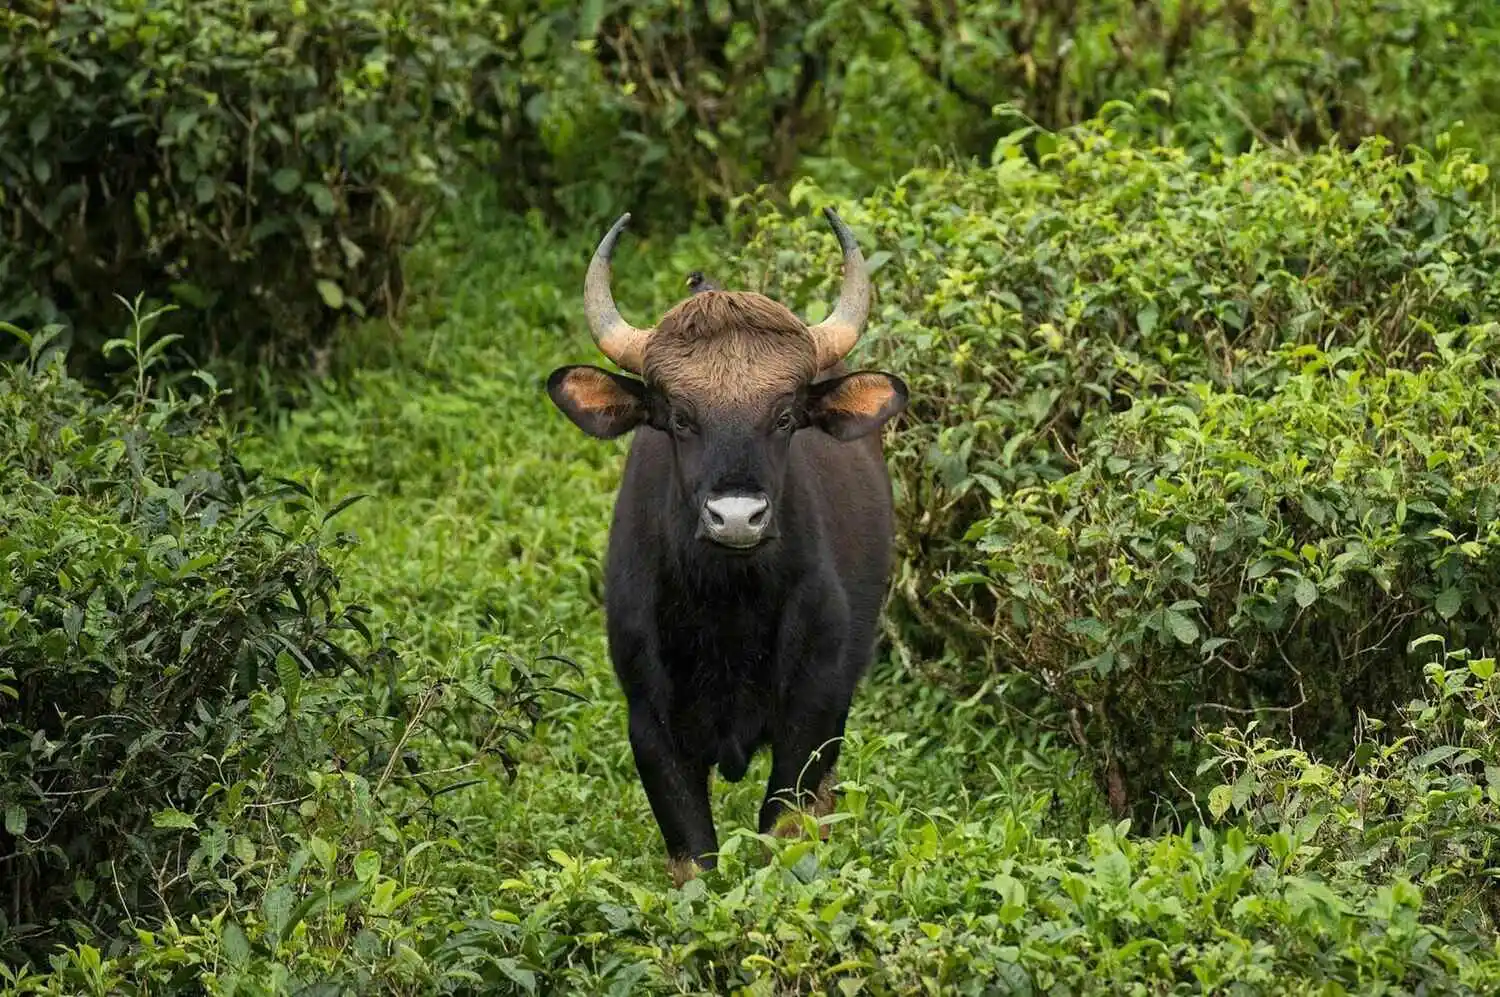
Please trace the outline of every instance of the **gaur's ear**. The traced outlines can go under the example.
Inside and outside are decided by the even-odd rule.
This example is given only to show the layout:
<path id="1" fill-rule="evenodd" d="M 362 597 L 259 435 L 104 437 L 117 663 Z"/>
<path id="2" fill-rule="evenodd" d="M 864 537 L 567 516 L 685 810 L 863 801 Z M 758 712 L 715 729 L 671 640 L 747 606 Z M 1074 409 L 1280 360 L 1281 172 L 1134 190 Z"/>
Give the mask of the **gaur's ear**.
<path id="1" fill-rule="evenodd" d="M 546 387 L 551 400 L 572 422 L 589 435 L 601 439 L 612 439 L 630 431 L 643 422 L 647 414 L 644 385 L 640 382 L 590 365 L 575 365 L 558 368 L 549 376 Z"/>
<path id="2" fill-rule="evenodd" d="M 853 373 L 811 385 L 808 412 L 811 424 L 842 441 L 853 440 L 878 430 L 884 423 L 905 409 L 908 396 L 907 387 L 899 377 L 882 372 L 867 371 Z"/>

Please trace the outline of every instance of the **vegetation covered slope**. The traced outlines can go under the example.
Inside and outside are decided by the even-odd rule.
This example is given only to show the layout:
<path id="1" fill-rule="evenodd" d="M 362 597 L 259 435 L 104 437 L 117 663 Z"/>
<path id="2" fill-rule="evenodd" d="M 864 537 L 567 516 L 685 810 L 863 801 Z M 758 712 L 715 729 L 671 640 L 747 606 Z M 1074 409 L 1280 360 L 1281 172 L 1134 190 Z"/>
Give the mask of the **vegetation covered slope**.
<path id="1" fill-rule="evenodd" d="M 330 992 L 577 993 L 1467 993 L 1500 981 L 1487 898 L 1491 847 L 1479 830 L 1493 815 L 1497 754 L 1491 662 L 1450 659 L 1430 706 L 1413 714 L 1410 745 L 1368 752 L 1345 770 L 1235 735 L 1214 753 L 1227 784 L 1202 798 L 1180 832 L 1147 837 L 1111 820 L 1074 747 L 998 695 L 962 699 L 885 663 L 862 691 L 850 726 L 840 810 L 829 842 L 756 840 L 750 832 L 765 760 L 741 784 L 714 786 L 726 855 L 720 871 L 674 891 L 631 763 L 598 615 L 598 560 L 622 446 L 581 439 L 548 406 L 539 385 L 553 365 L 591 357 L 575 284 L 590 238 L 557 242 L 522 224 L 476 213 L 456 220 L 423 250 L 422 270 L 432 289 L 398 345 L 372 326 L 351 353 L 346 377 L 244 448 L 246 459 L 308 474 L 314 494 L 371 493 L 340 516 L 364 543 L 343 565 L 348 584 L 371 597 L 371 627 L 398 633 L 437 697 L 447 679 L 481 662 L 507 670 L 527 663 L 483 653 L 498 642 L 566 634 L 551 645 L 582 664 L 564 684 L 582 700 L 550 710 L 510 781 L 498 761 L 472 766 L 470 737 L 444 725 L 415 729 L 410 742 L 436 776 L 425 780 L 306 781 L 298 814 L 270 840 L 238 821 L 217 874 L 233 887 L 206 909 L 140 929 L 130 944 L 85 940 L 7 978 L 14 993 L 281 993 L 316 984 Z M 725 239 L 702 233 L 668 245 L 635 241 L 618 266 L 623 309 L 646 316 L 680 293 L 681 276 L 732 252 Z M 199 847 L 213 832 L 183 827 L 184 846 Z M 203 824 L 224 812 L 211 798 L 196 813 Z"/>

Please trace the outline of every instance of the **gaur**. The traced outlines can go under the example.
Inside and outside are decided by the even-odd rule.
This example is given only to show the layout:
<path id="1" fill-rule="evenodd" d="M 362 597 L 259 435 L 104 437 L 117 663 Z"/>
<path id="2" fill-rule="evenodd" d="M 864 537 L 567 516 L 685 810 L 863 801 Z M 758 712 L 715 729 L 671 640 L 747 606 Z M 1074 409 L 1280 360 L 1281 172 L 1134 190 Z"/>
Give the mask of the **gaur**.
<path id="1" fill-rule="evenodd" d="M 605 440 L 633 431 L 608 538 L 604 596 L 609 654 L 629 709 L 629 739 L 636 766 L 666 848 L 669 872 L 676 886 L 714 864 L 717 840 L 709 799 L 710 770 L 739 782 L 758 749 L 771 748 L 771 771 L 759 819 L 759 833 L 779 833 L 790 805 L 824 816 L 833 810 L 833 774 L 854 689 L 872 659 L 893 553 L 892 491 L 881 445 L 881 427 L 905 409 L 908 389 L 900 377 L 877 371 L 847 372 L 844 363 L 869 314 L 871 287 L 860 248 L 848 228 L 832 209 L 824 211 L 843 252 L 843 280 L 835 309 L 825 320 L 809 326 L 785 306 L 759 293 L 726 290 L 694 273 L 691 293 L 648 328 L 634 328 L 617 311 L 610 287 L 611 261 L 628 212 L 603 237 L 586 272 L 584 295 L 588 325 L 600 351 L 632 377 L 584 364 L 553 370 L 545 386 L 554 404 L 586 434 Z"/>

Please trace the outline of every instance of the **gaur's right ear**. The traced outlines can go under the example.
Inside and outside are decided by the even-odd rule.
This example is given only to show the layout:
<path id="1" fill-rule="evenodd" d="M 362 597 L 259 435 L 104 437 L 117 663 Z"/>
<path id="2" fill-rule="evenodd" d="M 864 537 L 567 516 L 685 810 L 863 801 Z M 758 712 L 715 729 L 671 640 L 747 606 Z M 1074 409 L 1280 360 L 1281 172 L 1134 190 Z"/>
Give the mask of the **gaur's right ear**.
<path id="1" fill-rule="evenodd" d="M 547 391 L 552 401 L 572 422 L 589 435 L 601 439 L 612 439 L 628 432 L 640 425 L 646 418 L 645 386 L 639 381 L 588 365 L 574 365 L 556 369 L 548 378 Z"/>

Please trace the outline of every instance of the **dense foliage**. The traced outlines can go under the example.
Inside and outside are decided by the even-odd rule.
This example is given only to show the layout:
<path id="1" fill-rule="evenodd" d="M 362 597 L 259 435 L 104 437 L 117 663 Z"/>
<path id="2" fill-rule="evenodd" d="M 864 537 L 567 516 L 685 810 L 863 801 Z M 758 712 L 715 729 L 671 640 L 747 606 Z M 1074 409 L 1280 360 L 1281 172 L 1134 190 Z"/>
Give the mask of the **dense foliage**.
<path id="1" fill-rule="evenodd" d="M 1286 357 L 1285 379 L 1265 398 L 1198 385 L 1141 401 L 1105 424 L 1078 455 L 1079 468 L 1054 485 L 1017 489 L 974 528 L 983 583 L 993 587 L 1000 602 L 986 629 L 1004 657 L 1037 675 L 1073 713 L 1077 735 L 1094 756 L 1115 809 L 1147 813 L 1157 797 L 1178 795 L 1168 771 L 1191 772 L 1194 727 L 1215 730 L 1255 709 L 1268 729 L 1334 752 L 1345 751 L 1358 710 L 1382 713 L 1414 692 L 1421 664 L 1405 651 L 1415 637 L 1446 630 L 1458 646 L 1483 646 L 1500 622 L 1500 432 L 1499 384 L 1477 352 L 1449 346 L 1433 366 L 1420 372 L 1372 370 L 1345 350 L 1329 358 L 1310 347 Z"/>
<path id="2" fill-rule="evenodd" d="M 1120 99 L 1141 102 L 1138 115 L 1165 139 L 1197 151 L 1288 141 L 1308 149 L 1383 134 L 1397 144 L 1432 144 L 1444 130 L 1491 155 L 1500 111 L 1500 11 L 1455 0 L 1219 0 L 1144 4 L 1126 0 L 838 0 L 813 5 L 786 0 L 597 0 L 593 2 L 514 5 L 516 47 L 486 63 L 479 133 L 504 136 L 490 158 L 523 197 L 591 223 L 628 208 L 655 223 L 701 205 L 717 206 L 762 182 L 781 187 L 804 169 L 846 194 L 899 175 L 932 149 L 985 158 L 1021 116 L 1053 130 L 1087 120 Z"/>
<path id="3" fill-rule="evenodd" d="M 351 499 L 324 511 L 304 485 L 247 471 L 211 413 L 212 392 L 184 399 L 143 394 L 144 381 L 113 403 L 65 374 L 54 328 L 33 341 L 30 361 L 6 368 L 0 381 L 0 752 L 0 851 L 6 871 L 0 891 L 0 954 L 40 950 L 75 931 L 113 937 L 123 926 L 208 910 L 254 889 L 281 829 L 310 828 L 335 815 L 384 811 L 377 800 L 384 784 L 425 771 L 409 724 L 510 760 L 511 742 L 541 689 L 529 680 L 476 672 L 443 701 L 433 699 L 441 677 L 404 667 L 396 644 L 369 631 L 364 607 L 340 594 L 340 567 L 356 538 L 328 523 Z M 167 342 L 146 340 L 141 323 L 127 346 L 144 378 Z"/>
<path id="4" fill-rule="evenodd" d="M 1492 655 L 1500 577 L 1500 226 L 1489 176 L 1500 113 L 1500 12 L 1455 0 L 956 0 L 333 1 L 21 0 L 0 11 L 0 313 L 13 348 L 0 361 L 0 990 L 20 994 L 524 993 L 1465 994 L 1500 990 L 1495 827 L 1500 790 L 1500 687 Z M 672 890 L 632 757 L 600 620 L 600 561 L 625 442 L 587 439 L 547 402 L 542 382 L 558 364 L 601 361 L 581 318 L 581 274 L 603 226 L 622 209 L 637 215 L 613 269 L 622 313 L 645 322 L 682 296 L 691 270 L 776 295 L 809 319 L 822 317 L 838 275 L 836 247 L 816 209 L 832 201 L 859 234 L 878 293 L 858 364 L 896 371 L 912 386 L 911 410 L 886 435 L 898 505 L 899 561 L 881 661 L 855 698 L 828 841 L 752 835 L 768 758 L 711 794 L 724 848 L 717 870 Z M 303 402 L 231 427 L 217 386 L 257 383 Z"/>
<path id="5" fill-rule="evenodd" d="M 906 564 L 898 586 L 894 636 L 921 659 L 947 648 L 967 663 L 988 660 L 1038 675 L 1076 711 L 1075 733 L 1093 746 L 1102 783 L 1119 809 L 1169 790 L 1162 764 L 1208 702 L 1238 709 L 1311 703 L 1310 728 L 1343 737 L 1327 719 L 1389 701 L 1387 679 L 1359 697 L 1357 670 L 1342 674 L 1359 647 L 1388 645 L 1363 629 L 1369 614 L 1434 606 L 1441 592 L 1444 619 L 1464 604 L 1487 617 L 1482 570 L 1462 589 L 1442 551 L 1487 536 L 1486 510 L 1460 481 L 1469 459 L 1487 459 L 1498 442 L 1482 435 L 1500 299 L 1500 225 L 1476 193 L 1488 171 L 1461 153 L 1403 160 L 1383 154 L 1379 142 L 1292 158 L 1268 152 L 1203 162 L 1096 123 L 1038 139 L 1046 155 L 1037 164 L 1011 150 L 994 168 L 919 171 L 844 213 L 866 238 L 879 290 L 878 329 L 858 361 L 899 371 L 913 387 L 912 418 L 892 439 Z M 740 270 L 788 301 L 827 300 L 837 269 L 805 262 L 832 258 L 815 217 L 756 213 Z M 1318 601 L 1297 579 L 1337 590 L 1345 564 L 1296 567 L 1307 544 L 1326 562 L 1386 524 L 1403 537 L 1447 528 L 1456 540 L 1402 550 L 1399 583 L 1373 552 L 1371 583 L 1401 586 L 1394 604 L 1345 592 Z M 1353 350 L 1351 387 L 1315 389 L 1282 359 L 1297 345 Z M 1426 441 L 1368 440 L 1364 424 L 1339 422 L 1348 406 L 1379 422 L 1410 408 Z M 1461 358 L 1440 385 L 1422 376 L 1387 397 L 1381 367 L 1423 370 L 1440 354 Z M 1386 466 L 1415 461 L 1431 484 L 1407 476 L 1364 485 L 1348 478 L 1356 458 Z M 1289 626 L 1288 599 L 1308 640 L 1337 642 L 1313 657 L 1259 638 Z M 1257 614 L 1235 594 L 1249 577 L 1280 610 Z M 1148 700 L 1171 708 L 1144 730 L 1135 712 Z M 1261 418 L 1304 429 L 1306 443 L 1277 435 Z M 1291 551 L 1293 577 L 1269 570 L 1277 550 Z M 792 198 L 816 204 L 829 195 L 806 184 Z M 1220 507 L 1226 475 L 1244 496 Z M 1247 657 L 1279 677 L 1247 675 Z M 1392 658 L 1378 655 L 1367 664 L 1384 675 Z M 1448 443 L 1474 452 L 1462 459 L 1447 454 Z"/>
<path id="6" fill-rule="evenodd" d="M 86 937 L 11 975 L 13 990 L 29 994 L 165 992 L 189 978 L 214 993 L 271 994 L 317 984 L 347 993 L 907 993 L 924 990 L 984 993 L 1475 993 L 1498 983 L 1487 823 L 1496 690 L 1484 659 L 1453 656 L 1395 734 L 1368 725 L 1348 767 L 1233 731 L 1204 760 L 1225 782 L 1188 804 L 1183 831 L 1146 838 L 1138 825 L 1110 821 L 1087 784 L 1087 758 L 995 697 L 964 698 L 884 666 L 858 698 L 841 771 L 843 799 L 828 842 L 761 840 L 750 834 L 764 758 L 741 784 L 714 786 L 727 852 L 721 870 L 678 891 L 668 888 L 626 741 L 597 617 L 597 563 L 622 444 L 580 440 L 538 398 L 546 370 L 593 355 L 571 283 L 592 239 L 550 242 L 536 227 L 480 215 L 431 243 L 424 276 L 436 290 L 418 314 L 425 334 L 393 348 L 373 326 L 357 344 L 367 363 L 308 407 L 286 416 L 246 451 L 373 494 L 339 516 L 369 542 L 341 566 L 350 583 L 379 596 L 370 623 L 400 627 L 424 674 L 438 674 L 475 632 L 559 623 L 579 637 L 586 673 L 573 686 L 588 699 L 554 712 L 523 751 L 515 784 L 478 782 L 431 799 L 424 820 L 365 819 L 355 805 L 298 825 L 246 875 L 253 889 L 231 905 L 150 925 L 127 948 Z M 619 266 L 630 312 L 659 310 L 716 244 L 702 232 L 674 244 L 641 240 Z M 1435 641 L 1416 650 L 1421 661 L 1438 655 Z"/>
<path id="7" fill-rule="evenodd" d="M 1280 383 L 1264 371 L 1266 355 L 1280 344 L 1356 345 L 1396 364 L 1418 364 L 1433 349 L 1434 335 L 1500 317 L 1500 226 L 1475 192 L 1488 170 L 1460 155 L 1404 162 L 1381 154 L 1377 144 L 1290 159 L 1270 153 L 1220 159 L 1207 166 L 1123 132 L 1092 125 L 1045 137 L 1049 154 L 1040 165 L 1013 154 L 991 169 L 921 170 L 865 201 L 840 207 L 865 242 L 878 293 L 873 328 L 854 360 L 900 371 L 913 387 L 912 417 L 894 442 L 906 514 L 903 547 L 915 573 L 901 588 L 905 611 L 934 623 L 928 632 L 951 640 L 964 630 L 950 624 L 987 613 L 965 602 L 950 612 L 927 595 L 936 574 L 963 564 L 970 554 L 963 536 L 994 496 L 1059 477 L 1077 465 L 1073 452 L 1109 414 L 1188 379 L 1256 393 Z M 830 300 L 838 273 L 825 227 L 805 209 L 791 218 L 771 209 L 757 213 L 738 265 L 746 280 L 810 309 Z M 792 193 L 806 207 L 828 196 L 806 184 Z"/>
<path id="8" fill-rule="evenodd" d="M 477 19 L 465 6 L 372 0 L 309 4 L 262 0 L 182 0 L 150 5 L 122 0 L 20 0 L 0 12 L 0 318 L 20 325 L 63 324 L 71 331 L 73 359 L 98 366 L 100 344 L 128 317 L 114 295 L 177 304 L 178 348 L 200 362 L 228 355 L 247 361 L 312 363 L 342 316 L 385 312 L 401 294 L 399 255 L 416 237 L 455 165 L 452 129 L 467 105 L 472 67 L 466 40 Z"/>
<path id="9" fill-rule="evenodd" d="M 1287 140 L 1308 148 L 1375 135 L 1432 146 L 1440 135 L 1487 152 L 1500 114 L 1500 13 L 1443 0 L 1342 4 L 1319 0 L 1228 0 L 1161 5 L 1124 2 L 845 0 L 815 6 L 783 0 L 603 0 L 523 4 L 508 0 L 346 0 L 317 4 L 237 0 L 23 2 L 0 12 L 0 303 L 0 317 L 26 326 L 55 321 L 70 330 L 73 360 L 91 371 L 101 366 L 97 348 L 123 317 L 114 294 L 179 304 L 180 353 L 199 364 L 225 355 L 262 364 L 325 367 L 331 338 L 341 320 L 397 310 L 404 296 L 400 261 L 463 162 L 483 164 L 517 207 L 543 207 L 564 224 L 593 224 L 629 208 L 647 225 L 678 224 L 766 183 L 778 191 L 805 170 L 833 192 L 864 193 L 937 151 L 984 158 L 1022 116 L 1055 130 L 1132 99 L 1139 125 L 1195 153 Z"/>

